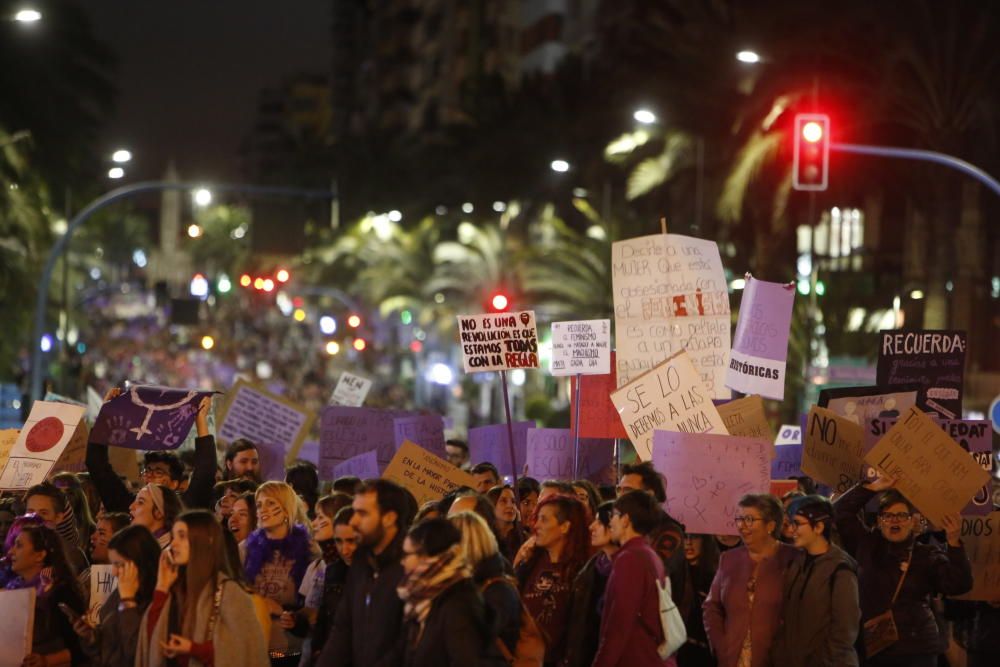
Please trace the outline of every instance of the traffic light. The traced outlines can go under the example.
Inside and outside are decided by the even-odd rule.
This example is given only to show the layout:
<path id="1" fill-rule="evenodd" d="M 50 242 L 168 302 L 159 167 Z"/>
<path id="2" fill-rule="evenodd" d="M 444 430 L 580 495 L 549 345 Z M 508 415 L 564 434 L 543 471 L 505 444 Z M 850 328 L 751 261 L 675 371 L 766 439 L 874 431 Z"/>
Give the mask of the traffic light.
<path id="1" fill-rule="evenodd" d="M 794 125 L 793 184 L 793 189 L 803 191 L 825 191 L 828 186 L 828 174 L 830 139 L 829 134 L 830 124 L 829 117 L 824 114 L 796 114 Z"/>
<path id="2" fill-rule="evenodd" d="M 499 313 L 508 311 L 510 307 L 510 299 L 508 295 L 502 291 L 498 291 L 491 294 L 488 304 L 490 312 L 494 312 Z"/>

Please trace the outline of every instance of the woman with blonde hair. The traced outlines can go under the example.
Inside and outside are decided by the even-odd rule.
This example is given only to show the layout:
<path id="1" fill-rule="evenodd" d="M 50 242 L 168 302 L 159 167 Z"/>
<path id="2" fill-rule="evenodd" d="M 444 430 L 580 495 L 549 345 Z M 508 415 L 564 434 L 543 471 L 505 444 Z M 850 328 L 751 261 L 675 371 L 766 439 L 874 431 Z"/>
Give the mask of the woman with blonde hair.
<path id="1" fill-rule="evenodd" d="M 291 486 L 284 482 L 270 481 L 259 486 L 255 495 L 258 528 L 246 538 L 244 567 L 246 580 L 254 590 L 266 600 L 273 620 L 268 646 L 272 657 L 272 665 L 297 664 L 301 653 L 305 628 L 296 628 L 296 612 L 302 608 L 302 599 L 298 592 L 309 564 L 319 554 L 314 552 L 306 513 L 299 498 Z"/>

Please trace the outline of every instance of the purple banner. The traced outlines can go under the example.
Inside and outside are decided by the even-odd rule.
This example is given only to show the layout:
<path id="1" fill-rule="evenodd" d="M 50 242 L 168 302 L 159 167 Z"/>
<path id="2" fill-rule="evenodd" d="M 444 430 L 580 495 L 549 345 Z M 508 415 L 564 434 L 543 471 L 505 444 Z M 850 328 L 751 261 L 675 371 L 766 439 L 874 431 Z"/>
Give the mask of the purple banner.
<path id="1" fill-rule="evenodd" d="M 801 444 L 780 445 L 774 448 L 775 455 L 771 462 L 771 478 L 776 480 L 787 479 L 791 477 L 805 476 L 801 469 L 801 463 L 803 446 Z"/>
<path id="2" fill-rule="evenodd" d="M 580 438 L 579 474 L 574 476 L 574 438 L 570 429 L 546 429 L 531 428 L 527 431 L 526 452 L 528 475 L 540 481 L 553 479 L 569 481 L 578 478 L 588 479 L 597 483 L 614 483 L 614 439 Z"/>
<path id="3" fill-rule="evenodd" d="M 444 448 L 444 422 L 442 417 L 438 415 L 415 415 L 393 419 L 394 441 L 396 450 L 407 440 L 419 445 L 439 458 L 446 459 L 447 454 Z"/>
<path id="4" fill-rule="evenodd" d="M 473 465 L 482 462 L 490 462 L 497 466 L 502 476 L 510 476 L 512 470 L 509 451 L 507 425 L 503 423 L 473 428 L 468 431 L 468 442 L 470 453 L 470 459 Z M 526 447 L 528 430 L 535 427 L 535 423 L 530 421 L 513 423 L 514 446 L 518 467 L 519 476 L 526 460 Z"/>
<path id="5" fill-rule="evenodd" d="M 174 450 L 182 444 L 193 426 L 202 399 L 217 392 L 180 389 L 149 385 L 134 385 L 121 395 L 103 404 L 91 433 L 91 441 L 114 446 L 143 450 Z"/>
<path id="6" fill-rule="evenodd" d="M 379 466 L 384 469 L 392 458 L 396 450 L 394 424 L 394 419 L 413 415 L 404 411 L 379 410 L 365 407 L 329 406 L 324 409 L 321 417 L 319 466 L 321 479 L 332 479 L 333 470 L 336 465 L 358 455 L 372 450 L 376 451 Z"/>
<path id="7" fill-rule="evenodd" d="M 379 477 L 379 468 L 376 451 L 372 450 L 353 457 L 335 466 L 332 472 L 332 479 L 335 480 L 342 477 L 350 476 L 354 476 L 364 480 Z"/>
<path id="8" fill-rule="evenodd" d="M 783 400 L 788 342 L 795 291 L 792 285 L 757 280 L 748 274 L 743 292 L 725 383 L 728 387 L 749 394 L 756 393 L 778 400 Z"/>
<path id="9" fill-rule="evenodd" d="M 318 466 L 319 462 L 319 440 L 309 440 L 303 442 L 297 454 L 296 459 L 310 462 Z"/>

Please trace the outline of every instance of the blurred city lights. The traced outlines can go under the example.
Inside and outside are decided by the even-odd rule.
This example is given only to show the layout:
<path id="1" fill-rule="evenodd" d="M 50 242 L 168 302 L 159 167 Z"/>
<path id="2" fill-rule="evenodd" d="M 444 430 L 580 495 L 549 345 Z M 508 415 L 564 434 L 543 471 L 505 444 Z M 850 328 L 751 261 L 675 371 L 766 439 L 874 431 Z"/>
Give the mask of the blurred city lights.
<path id="1" fill-rule="evenodd" d="M 256 365 L 256 373 L 259 378 L 264 379 L 269 379 L 272 375 L 273 370 L 269 362 L 265 361 L 259 361 Z"/>
<path id="2" fill-rule="evenodd" d="M 498 200 L 493 203 L 492 207 L 495 212 L 501 213 L 506 210 L 506 206 L 504 202 Z"/>
<path id="3" fill-rule="evenodd" d="M 225 274 L 221 274 L 217 282 L 217 288 L 220 293 L 228 293 L 232 288 L 232 284 L 230 278 Z"/>
<path id="4" fill-rule="evenodd" d="M 204 350 L 211 350 L 214 346 L 215 342 L 212 336 L 208 335 L 204 335 L 201 340 L 201 345 Z"/>
<path id="5" fill-rule="evenodd" d="M 823 128 L 820 123 L 813 121 L 808 121 L 802 127 L 802 136 L 807 142 L 814 143 L 820 141 L 823 137 Z"/>
<path id="6" fill-rule="evenodd" d="M 426 376 L 428 381 L 434 384 L 442 385 L 446 386 L 452 384 L 454 377 L 454 373 L 449 366 L 441 362 L 437 362 L 432 365 L 428 371 Z"/>
<path id="7" fill-rule="evenodd" d="M 252 277 L 248 274 L 243 274 L 240 278 L 240 285 L 245 288 L 250 287 L 253 282 Z"/>
<path id="8" fill-rule="evenodd" d="M 473 203 L 468 202 L 463 203 L 461 208 L 464 213 L 469 214 L 473 213 L 474 209 Z"/>
<path id="9" fill-rule="evenodd" d="M 258 290 L 262 290 L 264 286 L 264 279 L 260 277 L 257 277 L 253 282 L 253 284 L 254 288 Z"/>
<path id="10" fill-rule="evenodd" d="M 633 119 L 642 124 L 652 124 L 656 122 L 657 118 L 653 112 L 647 109 L 639 109 L 634 112 Z"/>
<path id="11" fill-rule="evenodd" d="M 359 327 L 361 323 L 361 318 L 356 314 L 351 314 L 348 318 L 347 322 L 350 327 L 355 328 Z"/>
<path id="12" fill-rule="evenodd" d="M 245 237 L 247 231 L 247 227 L 244 223 L 233 229 L 233 230 L 230 234 L 231 238 L 235 240 L 241 239 Z"/>
<path id="13" fill-rule="evenodd" d="M 510 375 L 511 383 L 515 386 L 523 386 L 526 380 L 526 373 L 524 369 L 514 369 Z"/>
<path id="14" fill-rule="evenodd" d="M 411 324 L 412 320 L 412 315 L 411 311 L 407 310 L 403 310 L 400 314 L 400 320 L 402 324 L 407 325 Z"/>
<path id="15" fill-rule="evenodd" d="M 201 297 L 207 296 L 209 291 L 209 284 L 204 275 L 197 273 L 192 279 L 190 283 L 190 292 L 192 296 Z"/>
<path id="16" fill-rule="evenodd" d="M 53 343 L 53 338 L 48 334 L 46 334 L 41 337 L 40 344 L 40 350 L 43 352 L 48 352 L 52 349 Z"/>
<path id="17" fill-rule="evenodd" d="M 509 300 L 507 296 L 501 293 L 498 293 L 493 296 L 491 300 L 491 304 L 494 310 L 498 311 L 502 311 L 506 310 L 509 304 Z"/>
<path id="18" fill-rule="evenodd" d="M 140 268 L 146 267 L 147 263 L 147 258 L 143 250 L 137 248 L 132 255 L 132 259 L 136 266 Z"/>
<path id="19" fill-rule="evenodd" d="M 822 280 L 817 280 L 816 285 L 816 294 L 819 296 L 823 296 L 825 293 L 825 284 Z"/>
<path id="20" fill-rule="evenodd" d="M 188 236 L 192 238 L 199 238 L 202 234 L 202 229 L 199 225 L 195 224 L 190 224 L 187 230 Z"/>
<path id="21" fill-rule="evenodd" d="M 116 163 L 123 164 L 129 162 L 132 158 L 131 152 L 125 149 L 120 149 L 115 151 L 112 155 L 112 161 Z"/>
<path id="22" fill-rule="evenodd" d="M 306 318 L 306 313 L 303 309 L 299 308 L 294 310 L 293 315 L 293 319 L 298 322 L 303 322 Z"/>
<path id="23" fill-rule="evenodd" d="M 99 268 L 93 266 L 89 272 L 90 277 L 95 281 L 101 279 L 101 272 Z"/>
<path id="24" fill-rule="evenodd" d="M 733 290 L 741 290 L 745 288 L 746 282 L 744 278 L 739 278 L 731 281 L 729 287 Z"/>
<path id="25" fill-rule="evenodd" d="M 563 173 L 568 172 L 570 166 L 568 162 L 562 159 L 555 159 L 550 164 L 551 169 L 556 172 Z"/>
<path id="26" fill-rule="evenodd" d="M 353 341 L 353 346 L 355 350 L 360 352 L 366 350 L 367 344 L 365 340 L 361 338 L 358 338 Z"/>
<path id="27" fill-rule="evenodd" d="M 340 346 L 338 342 L 334 341 L 330 341 L 326 343 L 325 349 L 327 353 L 332 356 L 338 354 L 340 350 Z"/>
<path id="28" fill-rule="evenodd" d="M 923 299 L 925 295 L 923 291 L 919 289 L 915 289 L 910 292 L 910 298 L 915 300 L 919 300 Z"/>
<path id="29" fill-rule="evenodd" d="M 440 292 L 439 292 L 434 295 L 434 299 L 435 303 L 439 304 L 443 304 L 444 303 L 446 299 L 444 294 Z"/>
<path id="30" fill-rule="evenodd" d="M 397 210 L 391 210 L 387 215 L 388 219 L 393 222 L 400 222 L 402 218 L 401 212 Z"/>
<path id="31" fill-rule="evenodd" d="M 210 190 L 203 188 L 196 189 L 193 194 L 193 199 L 195 204 L 200 207 L 205 207 L 211 204 L 213 199 L 213 196 Z"/>
<path id="32" fill-rule="evenodd" d="M 435 207 L 435 214 L 438 215 L 443 215 L 447 214 L 447 207 L 446 207 L 442 205 L 439 205 Z"/>
<path id="33" fill-rule="evenodd" d="M 810 292 L 810 281 L 807 279 L 800 279 L 797 283 L 797 289 L 800 294 L 804 295 L 808 295 Z"/>
<path id="34" fill-rule="evenodd" d="M 292 315 L 293 311 L 293 302 L 283 290 L 277 293 L 275 301 L 281 313 L 286 317 Z"/>
<path id="35" fill-rule="evenodd" d="M 34 23 L 40 21 L 42 18 L 42 14 L 38 11 L 32 8 L 26 8 L 18 11 L 14 16 L 14 20 L 21 23 Z"/>
<path id="36" fill-rule="evenodd" d="M 262 287 L 265 292 L 270 292 L 274 290 L 275 284 L 273 280 L 269 278 L 263 280 L 263 287 Z"/>
<path id="37" fill-rule="evenodd" d="M 279 269 L 276 274 L 276 278 L 278 282 L 283 283 L 287 282 L 290 278 L 289 272 L 285 269 Z"/>
<path id="38" fill-rule="evenodd" d="M 319 320 L 319 327 L 322 333 L 326 335 L 331 335 L 335 333 L 337 328 L 336 320 L 331 316 L 326 315 L 321 317 Z"/>
<path id="39" fill-rule="evenodd" d="M 116 180 L 123 178 L 125 173 L 123 168 L 119 167 L 114 167 L 108 170 L 108 178 Z"/>
<path id="40" fill-rule="evenodd" d="M 423 342 L 416 340 L 410 342 L 409 347 L 410 351 L 414 353 L 418 353 L 422 351 L 423 347 Z"/>
<path id="41" fill-rule="evenodd" d="M 736 55 L 737 60 L 744 63 L 751 64 L 759 63 L 761 59 L 759 54 L 751 50 L 741 50 Z"/>

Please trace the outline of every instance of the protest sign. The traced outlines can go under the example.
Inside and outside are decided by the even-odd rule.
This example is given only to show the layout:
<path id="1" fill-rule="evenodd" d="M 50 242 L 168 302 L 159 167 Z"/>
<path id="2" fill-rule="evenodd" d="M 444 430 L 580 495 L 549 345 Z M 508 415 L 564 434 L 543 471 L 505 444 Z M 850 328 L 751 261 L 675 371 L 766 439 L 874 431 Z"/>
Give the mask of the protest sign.
<path id="1" fill-rule="evenodd" d="M 880 332 L 879 354 L 876 373 L 877 383 L 882 386 L 894 387 L 901 384 L 917 384 L 920 388 L 920 405 L 942 417 L 952 419 L 961 418 L 965 355 L 967 347 L 967 335 L 965 331 L 953 330 L 912 331 L 888 330 Z"/>
<path id="2" fill-rule="evenodd" d="M 458 316 L 460 345 L 462 353 L 465 372 L 498 371 L 521 368 L 538 368 L 538 339 L 534 311 L 522 311 L 511 313 L 464 315 Z"/>
<path id="3" fill-rule="evenodd" d="M 508 441 L 508 432 L 506 424 L 496 424 L 468 429 L 468 443 L 471 463 L 489 462 L 494 464 L 503 476 L 511 475 L 512 469 Z M 528 430 L 535 427 L 533 420 L 512 423 L 514 449 L 518 465 L 519 474 L 526 460 L 526 447 Z"/>
<path id="4" fill-rule="evenodd" d="M 85 420 L 81 419 L 80 423 L 77 427 L 65 449 L 55 464 L 50 474 L 54 475 L 61 472 L 79 473 L 85 471 L 85 461 L 89 432 Z"/>
<path id="5" fill-rule="evenodd" d="M 276 462 L 279 458 L 286 462 L 293 461 L 315 418 L 312 412 L 262 387 L 239 380 L 228 393 L 226 402 L 219 419 L 218 438 L 228 444 L 239 438 L 246 438 L 255 444 L 262 459 L 268 456 L 262 449 L 272 450 L 270 459 Z"/>
<path id="6" fill-rule="evenodd" d="M 818 405 L 858 425 L 862 425 L 877 417 L 895 418 L 904 413 L 912 407 L 919 404 L 918 399 L 919 387 L 915 385 L 906 385 L 891 388 L 878 386 L 866 387 L 851 387 L 824 389 L 820 391 Z"/>
<path id="7" fill-rule="evenodd" d="M 55 402 L 35 401 L 27 421 L 22 428 L 0 475 L 0 489 L 26 489 L 45 480 L 81 426 L 85 407 Z"/>
<path id="8" fill-rule="evenodd" d="M 708 392 L 707 398 L 730 398 L 730 392 L 724 383 L 730 348 L 730 311 L 728 287 L 716 242 L 673 234 L 660 234 L 619 241 L 612 244 L 612 278 L 617 354 L 618 386 L 622 387 L 680 351 L 687 350 Z"/>
<path id="9" fill-rule="evenodd" d="M 609 373 L 611 363 L 610 320 L 597 320 L 557 322 L 552 323 L 552 351 L 550 369 L 552 376 L 587 375 L 605 375 Z"/>
<path id="10" fill-rule="evenodd" d="M 108 451 L 110 463 L 117 474 L 126 476 L 131 482 L 139 482 L 139 476 L 138 451 L 132 449 L 113 447 L 109 447 Z"/>
<path id="11" fill-rule="evenodd" d="M 302 443 L 296 456 L 296 460 L 300 460 L 310 462 L 318 467 L 319 463 L 319 440 L 307 440 Z"/>
<path id="12" fill-rule="evenodd" d="M 803 445 L 801 444 L 786 444 L 775 446 L 773 450 L 774 456 L 771 462 L 771 477 L 774 479 L 785 479 L 804 476 L 801 466 L 802 460 Z"/>
<path id="13" fill-rule="evenodd" d="M 682 350 L 660 363 L 651 370 L 635 378 L 612 394 L 611 399 L 615 406 L 640 459 L 650 461 L 654 430 L 682 431 L 689 433 L 706 433 L 727 434 L 724 424 L 687 352 Z"/>
<path id="14" fill-rule="evenodd" d="M 5 465 L 16 442 L 21 429 L 4 429 L 0 431 L 0 470 Z"/>
<path id="15" fill-rule="evenodd" d="M 963 517 L 962 524 L 961 539 L 965 553 L 970 561 L 973 579 L 973 587 L 968 593 L 955 597 L 959 599 L 992 602 L 1000 601 L 1000 510 L 983 517 Z"/>
<path id="16" fill-rule="evenodd" d="M 396 482 L 411 492 L 420 506 L 429 501 L 439 500 L 447 493 L 461 486 L 475 487 L 475 481 L 472 476 L 411 442 L 406 441 L 400 447 L 382 475 L 383 478 Z"/>
<path id="17" fill-rule="evenodd" d="M 4 609 L 4 618 L 0 626 L 0 667 L 22 667 L 26 657 L 32 653 L 33 640 L 36 591 L 33 585 L 29 587 L 11 590 L 0 590 L 0 609 Z"/>
<path id="18" fill-rule="evenodd" d="M 358 455 L 372 450 L 376 451 L 379 467 L 384 468 L 396 453 L 394 419 L 411 416 L 409 412 L 377 409 L 364 407 L 331 406 L 324 408 L 321 416 L 319 466 L 321 479 L 331 479 L 336 465 Z"/>
<path id="19" fill-rule="evenodd" d="M 379 477 L 379 469 L 376 450 L 370 450 L 370 451 L 359 454 L 335 466 L 329 478 L 334 480 L 347 476 L 354 476 L 363 480 Z"/>
<path id="20" fill-rule="evenodd" d="M 793 285 L 756 280 L 747 273 L 729 363 L 726 370 L 726 386 L 745 393 L 758 393 L 776 400 L 783 400 L 788 343 L 795 290 Z"/>
<path id="21" fill-rule="evenodd" d="M 824 408 L 813 405 L 809 413 L 804 434 L 801 468 L 805 474 L 841 493 L 863 478 L 864 438 L 861 426 Z"/>
<path id="22" fill-rule="evenodd" d="M 103 404 L 95 422 L 91 435 L 94 442 L 114 446 L 145 450 L 166 450 L 175 449 L 181 445 L 192 429 L 202 399 L 215 393 L 208 391 L 177 389 L 151 385 L 131 385 L 125 392 Z"/>
<path id="23" fill-rule="evenodd" d="M 117 588 L 118 584 L 117 578 L 114 574 L 114 566 L 109 564 L 92 564 L 89 569 L 90 587 L 89 607 L 86 616 L 92 625 L 98 625 L 100 621 L 100 609 Z"/>
<path id="24" fill-rule="evenodd" d="M 595 479 L 607 478 L 607 468 L 613 464 L 614 440 L 584 438 L 580 439 L 579 460 L 579 474 L 574 474 L 574 447 L 575 439 L 570 429 L 549 428 L 532 428 L 527 431 L 526 462 L 528 475 L 542 481 L 549 479 L 571 480 L 578 478 Z"/>
<path id="25" fill-rule="evenodd" d="M 51 391 L 47 391 L 43 399 L 48 402 L 61 402 L 86 408 L 87 404 Z"/>
<path id="26" fill-rule="evenodd" d="M 362 405 L 373 384 L 371 380 L 345 371 L 341 375 L 332 396 L 330 400 L 330 405 L 339 405 L 357 407 Z"/>
<path id="27" fill-rule="evenodd" d="M 775 446 L 784 445 L 801 444 L 802 440 L 802 427 L 798 425 L 792 425 L 786 424 L 782 425 L 775 439 Z"/>
<path id="28" fill-rule="evenodd" d="M 773 446 L 775 437 L 765 414 L 763 400 L 758 394 L 730 401 L 716 406 L 728 433 L 735 436 L 759 438 L 764 439 Z"/>
<path id="29" fill-rule="evenodd" d="M 758 439 L 702 433 L 684 433 L 656 430 L 654 435 L 653 460 L 656 469 L 670 474 L 667 489 L 667 511 L 685 526 L 687 533 L 734 535 L 738 533 L 732 518 L 739 512 L 738 501 L 744 495 L 750 493 L 766 493 L 770 487 L 768 443 Z"/>
<path id="30" fill-rule="evenodd" d="M 945 515 L 959 512 L 989 480 L 990 474 L 951 438 L 928 416 L 916 408 L 910 408 L 864 458 L 865 462 L 897 480 L 896 487 L 935 525 L 940 527 Z"/>
<path id="31" fill-rule="evenodd" d="M 439 457 L 446 459 L 444 427 L 443 419 L 440 415 L 422 414 L 393 418 L 394 444 L 397 450 L 404 441 L 408 440 L 417 444 Z"/>
<path id="32" fill-rule="evenodd" d="M 571 424 L 579 424 L 580 437 L 597 438 L 620 438 L 624 439 L 628 437 L 617 411 L 609 396 L 617 389 L 615 362 L 615 353 L 612 351 L 610 358 L 611 372 L 607 375 L 582 376 L 580 380 L 580 414 L 578 419 L 576 414 L 577 404 L 575 383 L 571 383 L 570 407 L 571 411 Z"/>
<path id="33" fill-rule="evenodd" d="M 786 493 L 797 491 L 798 487 L 798 480 L 780 479 L 771 479 L 769 486 L 769 493 L 779 499 L 783 498 Z"/>

